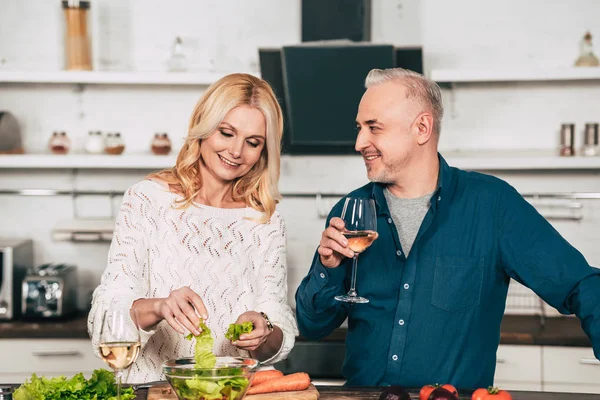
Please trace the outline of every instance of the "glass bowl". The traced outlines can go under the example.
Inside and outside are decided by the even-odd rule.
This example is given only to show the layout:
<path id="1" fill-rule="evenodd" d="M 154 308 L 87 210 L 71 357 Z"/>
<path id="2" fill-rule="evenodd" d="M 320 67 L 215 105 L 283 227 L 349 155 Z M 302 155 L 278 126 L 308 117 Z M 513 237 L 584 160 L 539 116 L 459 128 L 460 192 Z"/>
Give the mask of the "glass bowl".
<path id="1" fill-rule="evenodd" d="M 180 400 L 238 400 L 243 398 L 252 381 L 254 375 L 260 364 L 258 360 L 244 357 L 217 357 L 215 368 L 195 368 L 195 358 L 186 358 L 164 361 L 162 368 L 167 380 Z"/>

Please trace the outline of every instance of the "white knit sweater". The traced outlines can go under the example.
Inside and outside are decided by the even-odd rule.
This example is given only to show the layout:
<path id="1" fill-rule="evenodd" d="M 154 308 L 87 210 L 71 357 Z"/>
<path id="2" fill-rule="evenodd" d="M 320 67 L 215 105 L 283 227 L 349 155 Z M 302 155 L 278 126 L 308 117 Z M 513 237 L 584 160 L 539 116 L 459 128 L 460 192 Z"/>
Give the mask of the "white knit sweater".
<path id="1" fill-rule="evenodd" d="M 213 351 L 220 356 L 247 356 L 248 352 L 239 350 L 224 337 L 229 324 L 235 322 L 239 315 L 249 310 L 262 311 L 283 331 L 283 344 L 278 353 L 264 363 L 271 364 L 286 358 L 293 346 L 298 331 L 293 313 L 287 302 L 286 237 L 284 221 L 276 211 L 268 223 L 260 224 L 244 217 L 259 218 L 260 213 L 250 208 L 225 209 L 196 204 L 185 209 L 176 209 L 174 201 L 180 197 L 168 191 L 156 182 L 145 180 L 134 185 L 126 191 L 116 223 L 108 258 L 108 265 L 93 296 L 92 306 L 88 319 L 88 328 L 96 353 L 99 344 L 102 313 L 109 305 L 129 309 L 134 301 L 141 298 L 165 298 L 175 289 L 187 286 L 200 295 L 208 311 L 207 323 L 215 340 Z M 164 379 L 161 369 L 162 362 L 169 359 L 193 356 L 194 342 L 187 340 L 168 325 L 167 321 L 162 321 L 154 331 L 142 332 L 142 350 L 136 362 L 131 368 L 127 382 L 138 383 Z"/>

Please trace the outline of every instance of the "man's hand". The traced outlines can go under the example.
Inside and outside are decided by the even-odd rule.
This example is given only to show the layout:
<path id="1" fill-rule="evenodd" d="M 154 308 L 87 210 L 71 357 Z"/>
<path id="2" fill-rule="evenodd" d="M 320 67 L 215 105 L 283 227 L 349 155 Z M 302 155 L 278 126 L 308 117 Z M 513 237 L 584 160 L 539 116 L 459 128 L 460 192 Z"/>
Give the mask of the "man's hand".
<path id="1" fill-rule="evenodd" d="M 330 220 L 329 227 L 323 231 L 322 236 L 318 250 L 321 262 L 327 268 L 337 268 L 345 258 L 350 258 L 354 256 L 354 252 L 348 248 L 348 242 L 341 232 L 343 231 L 345 226 L 344 222 L 341 218 L 335 217 Z"/>

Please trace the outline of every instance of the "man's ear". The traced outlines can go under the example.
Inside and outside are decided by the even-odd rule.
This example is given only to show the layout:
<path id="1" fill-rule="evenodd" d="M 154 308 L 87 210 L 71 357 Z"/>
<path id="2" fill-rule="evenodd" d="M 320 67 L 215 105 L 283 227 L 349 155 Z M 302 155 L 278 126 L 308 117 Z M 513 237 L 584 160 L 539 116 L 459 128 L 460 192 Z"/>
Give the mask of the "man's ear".
<path id="1" fill-rule="evenodd" d="M 423 145 L 427 143 L 432 137 L 434 135 L 433 130 L 434 127 L 432 114 L 428 112 L 424 112 L 419 114 L 415 120 L 415 125 L 417 129 L 417 141 L 419 145 Z"/>

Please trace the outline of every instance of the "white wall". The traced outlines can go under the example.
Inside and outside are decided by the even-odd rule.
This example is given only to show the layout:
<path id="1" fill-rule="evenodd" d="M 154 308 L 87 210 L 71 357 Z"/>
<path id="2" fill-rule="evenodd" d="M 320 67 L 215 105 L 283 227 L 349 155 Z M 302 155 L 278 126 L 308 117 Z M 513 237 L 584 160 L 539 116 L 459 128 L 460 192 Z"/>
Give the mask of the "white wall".
<path id="1" fill-rule="evenodd" d="M 576 57 L 580 38 L 588 30 L 599 35 L 600 2 L 592 0 L 523 1 L 511 0 L 493 3 L 474 0 L 373 0 L 373 41 L 405 45 L 424 45 L 425 69 L 458 67 L 486 69 L 572 65 Z M 297 43 L 300 37 L 300 4 L 298 0 L 173 0 L 94 0 L 90 17 L 95 70 L 164 71 L 174 37 L 183 37 L 191 71 L 258 71 L 257 48 Z M 153 132 L 167 131 L 174 140 L 175 150 L 180 147 L 190 113 L 203 87 L 100 86 L 48 85 L 0 84 L 0 110 L 10 110 L 21 123 L 27 152 L 44 152 L 51 131 L 66 130 L 73 139 L 75 152 L 80 152 L 88 130 L 117 131 L 123 133 L 128 153 L 147 152 Z M 596 106 L 600 100 L 599 83 L 461 84 L 452 91 L 444 90 L 446 111 L 440 149 L 554 149 L 557 145 L 560 122 L 575 121 L 580 141 L 583 122 L 600 120 Z M 36 262 L 69 261 L 79 265 L 82 281 L 81 305 L 97 283 L 106 261 L 107 244 L 78 244 L 53 242 L 49 231 L 62 218 L 72 217 L 75 203 L 80 215 L 110 215 L 109 199 L 72 199 L 68 197 L 32 198 L 0 195 L 0 236 L 29 236 L 35 239 Z M 0 16 L 0 70 L 62 70 L 64 17 L 57 1 L 3 0 Z M 287 157 L 282 166 L 282 191 L 348 191 L 365 181 L 364 169 L 355 157 L 320 157 L 320 165 L 307 165 L 309 157 Z M 50 170 L 33 172 L 0 170 L 0 188 L 84 188 L 121 190 L 145 176 L 148 170 L 122 173 Z M 289 226 L 290 299 L 308 267 L 324 222 L 316 215 L 314 199 L 285 199 L 280 207 Z M 597 190 L 597 174 L 545 175 L 543 189 L 548 191 Z M 583 237 L 586 256 L 600 266 L 600 255 L 592 244 L 593 228 L 567 224 L 560 228 L 576 241 Z M 523 191 L 531 190 L 537 177 L 516 174 L 505 177 Z M 349 168 L 339 168 L 340 162 L 348 162 Z"/>

